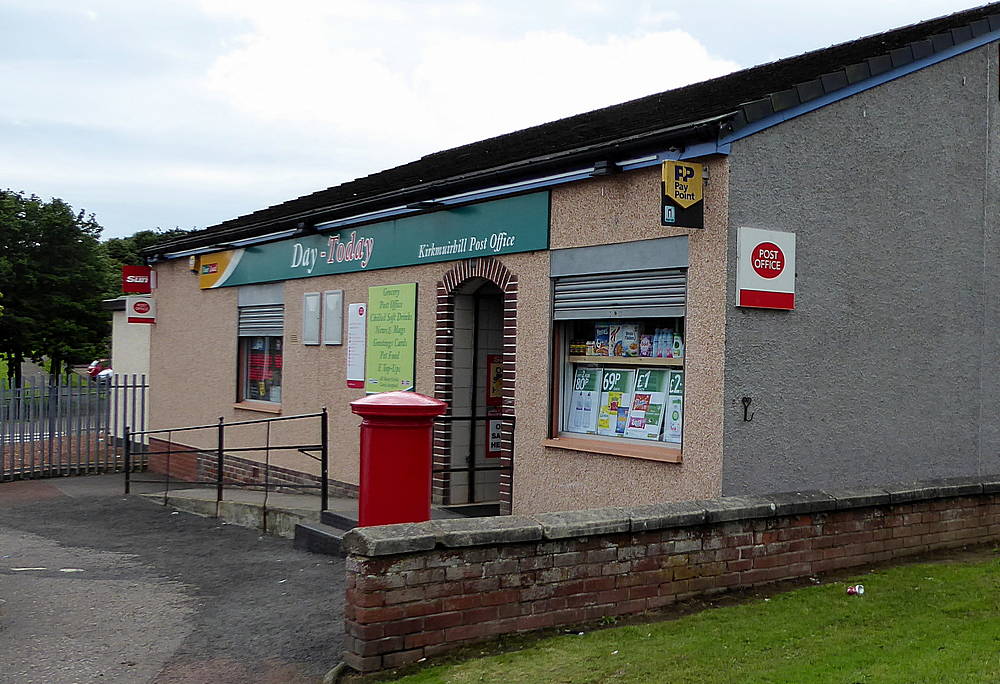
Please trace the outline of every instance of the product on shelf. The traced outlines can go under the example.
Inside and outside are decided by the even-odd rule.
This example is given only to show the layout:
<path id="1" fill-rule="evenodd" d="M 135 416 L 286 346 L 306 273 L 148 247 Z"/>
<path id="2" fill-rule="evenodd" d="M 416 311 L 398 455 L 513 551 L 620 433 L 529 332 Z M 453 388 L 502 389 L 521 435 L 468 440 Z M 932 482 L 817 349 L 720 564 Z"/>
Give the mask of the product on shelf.
<path id="1" fill-rule="evenodd" d="M 653 356 L 657 358 L 669 358 L 671 354 L 673 336 L 673 332 L 669 329 L 664 328 L 662 329 L 656 329 L 654 336 L 653 349 Z"/>
<path id="2" fill-rule="evenodd" d="M 609 326 L 606 324 L 597 324 L 595 328 L 594 354 L 600 356 L 609 356 Z"/>
<path id="3" fill-rule="evenodd" d="M 635 323 L 614 323 L 609 326 L 609 331 L 610 355 L 618 357 L 635 357 L 639 356 L 639 325 Z"/>
<path id="4" fill-rule="evenodd" d="M 681 335 L 678 333 L 673 335 L 671 351 L 670 356 L 674 358 L 684 358 L 684 344 Z"/>
<path id="5" fill-rule="evenodd" d="M 653 357 L 653 336 L 648 334 L 641 334 L 639 341 L 639 357 Z"/>

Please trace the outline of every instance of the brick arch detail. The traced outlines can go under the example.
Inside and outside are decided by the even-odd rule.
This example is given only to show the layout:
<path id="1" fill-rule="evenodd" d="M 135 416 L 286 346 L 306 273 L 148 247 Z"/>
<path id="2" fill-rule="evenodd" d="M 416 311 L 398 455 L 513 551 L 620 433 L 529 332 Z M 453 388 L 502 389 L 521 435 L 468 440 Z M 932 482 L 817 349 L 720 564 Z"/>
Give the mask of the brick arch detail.
<path id="1" fill-rule="evenodd" d="M 434 391 L 434 396 L 450 404 L 446 416 L 451 414 L 454 375 L 453 362 L 454 353 L 455 293 L 462 285 L 471 279 L 482 278 L 494 284 L 501 290 L 503 302 L 503 369 L 502 414 L 514 415 L 516 369 L 515 365 L 518 280 L 500 261 L 492 257 L 480 257 L 462 261 L 446 272 L 437 285 Z M 499 494 L 502 514 L 510 514 L 512 500 L 513 426 L 505 423 L 503 427 L 503 454 L 500 458 Z M 437 423 L 434 430 L 433 459 L 435 470 L 450 468 L 451 463 L 450 447 L 452 431 L 450 423 Z M 432 496 L 435 502 L 448 504 L 450 476 L 446 471 L 434 475 Z"/>

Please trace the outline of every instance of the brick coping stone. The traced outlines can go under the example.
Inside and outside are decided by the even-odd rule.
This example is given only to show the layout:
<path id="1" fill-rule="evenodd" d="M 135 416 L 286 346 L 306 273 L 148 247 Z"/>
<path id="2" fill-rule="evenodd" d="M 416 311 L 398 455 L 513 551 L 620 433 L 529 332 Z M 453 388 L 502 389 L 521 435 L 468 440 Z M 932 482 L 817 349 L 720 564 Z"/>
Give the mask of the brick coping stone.
<path id="1" fill-rule="evenodd" d="M 343 538 L 343 549 L 346 553 L 369 557 L 388 556 L 432 550 L 436 548 L 456 548 L 575 538 L 626 532 L 640 532 L 716 523 L 908 503 L 954 497 L 1000 493 L 1000 475 L 947 478 L 854 489 L 797 491 L 756 496 L 737 496 L 650 505 L 555 512 L 539 514 L 439 520 L 351 529 Z"/>

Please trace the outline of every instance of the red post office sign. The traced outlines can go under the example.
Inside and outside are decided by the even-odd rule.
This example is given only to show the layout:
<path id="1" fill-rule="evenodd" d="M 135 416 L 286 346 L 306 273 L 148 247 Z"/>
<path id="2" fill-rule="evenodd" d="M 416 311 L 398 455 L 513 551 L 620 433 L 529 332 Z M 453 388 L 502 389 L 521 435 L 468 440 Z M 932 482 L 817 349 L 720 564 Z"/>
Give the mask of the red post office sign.
<path id="1" fill-rule="evenodd" d="M 149 294 L 155 286 L 155 273 L 149 266 L 122 266 L 122 292 L 126 293 L 143 294 Z"/>
<path id="2" fill-rule="evenodd" d="M 156 316 L 155 301 L 149 297 L 133 296 L 126 298 L 126 307 L 127 323 L 154 324 Z"/>
<path id="3" fill-rule="evenodd" d="M 795 308 L 795 233 L 741 227 L 738 233 L 737 306 L 745 307 L 790 310 Z"/>

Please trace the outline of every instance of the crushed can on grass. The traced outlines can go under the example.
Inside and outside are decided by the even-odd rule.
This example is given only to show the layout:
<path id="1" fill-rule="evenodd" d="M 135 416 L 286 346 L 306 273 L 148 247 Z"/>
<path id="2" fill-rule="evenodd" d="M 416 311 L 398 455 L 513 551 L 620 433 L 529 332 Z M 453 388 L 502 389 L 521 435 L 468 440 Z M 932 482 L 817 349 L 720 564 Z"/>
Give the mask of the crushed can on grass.
<path id="1" fill-rule="evenodd" d="M 863 595 L 865 591 L 864 586 L 860 584 L 847 587 L 847 595 Z"/>

